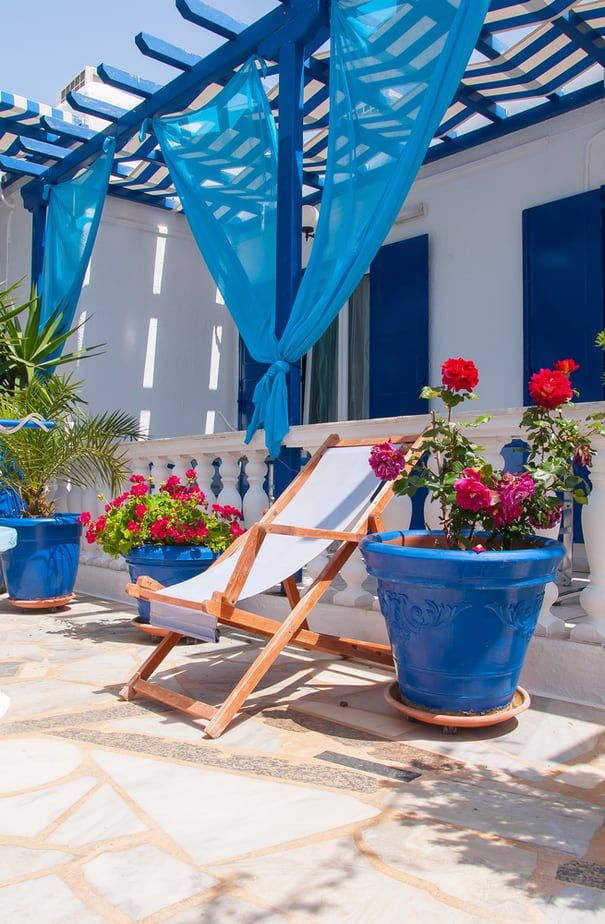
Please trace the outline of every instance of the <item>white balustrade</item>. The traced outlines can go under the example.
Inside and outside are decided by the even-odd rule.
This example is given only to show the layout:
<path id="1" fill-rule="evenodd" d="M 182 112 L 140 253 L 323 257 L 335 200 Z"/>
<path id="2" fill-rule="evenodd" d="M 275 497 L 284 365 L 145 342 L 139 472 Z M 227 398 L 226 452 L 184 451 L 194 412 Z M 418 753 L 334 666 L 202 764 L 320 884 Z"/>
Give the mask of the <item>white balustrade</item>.
<path id="1" fill-rule="evenodd" d="M 605 643 L 605 459 L 605 437 L 595 437 L 594 444 L 597 449 L 594 458 L 591 473 L 591 479 L 593 488 L 588 504 L 582 508 L 582 523 L 587 554 L 590 570 L 590 582 L 580 595 L 580 603 L 587 614 L 586 618 L 581 619 L 572 631 L 571 636 L 574 641 L 581 641 Z"/>
<path id="2" fill-rule="evenodd" d="M 214 462 L 218 458 L 221 487 L 218 499 L 220 503 L 243 508 L 247 528 L 256 521 L 270 503 L 264 487 L 267 470 L 266 456 L 261 434 L 247 447 L 243 441 L 244 433 L 232 433 L 126 443 L 130 472 L 148 475 L 151 462 L 156 489 L 172 472 L 182 477 L 194 459 L 198 484 L 207 495 L 210 503 L 214 503 L 213 482 L 217 483 Z M 572 640 L 605 643 L 605 531 L 602 526 L 605 521 L 605 439 L 597 439 L 598 448 L 592 472 L 593 490 L 588 506 L 582 511 L 587 553 L 591 571 L 591 582 L 581 594 L 581 603 L 587 614 L 572 631 Z M 427 415 L 422 417 L 342 422 L 292 428 L 286 439 L 286 446 L 303 447 L 312 454 L 336 428 L 343 439 L 371 439 L 379 443 L 393 432 L 419 432 L 430 422 Z M 522 409 L 494 412 L 492 420 L 472 431 L 472 438 L 484 447 L 488 461 L 495 467 L 502 467 L 502 447 L 520 436 L 519 425 Z M 361 558 L 355 553 L 342 570 L 335 588 L 328 591 L 323 600 L 350 607 L 372 607 L 375 603 Z M 536 634 L 552 638 L 562 637 L 566 632 L 564 622 L 550 612 L 558 591 L 554 584 L 548 586 Z M 95 491 L 84 494 L 75 487 L 61 486 L 61 508 L 76 512 L 88 508 L 93 515 L 100 513 Z M 395 498 L 384 513 L 385 531 L 409 528 L 412 502 L 407 498 Z M 324 568 L 331 554 L 327 551 L 310 563 L 303 573 L 303 586 L 307 586 Z M 602 404 L 576 404 L 571 413 L 580 420 L 604 408 Z M 426 523 L 432 528 L 438 527 L 439 506 L 427 503 L 425 510 Z M 101 562 L 91 546 L 85 558 L 105 567 L 124 567 L 110 559 Z M 242 458 L 248 487 L 243 500 L 239 493 Z M 474 411 L 467 416 L 472 419 L 477 415 Z"/>

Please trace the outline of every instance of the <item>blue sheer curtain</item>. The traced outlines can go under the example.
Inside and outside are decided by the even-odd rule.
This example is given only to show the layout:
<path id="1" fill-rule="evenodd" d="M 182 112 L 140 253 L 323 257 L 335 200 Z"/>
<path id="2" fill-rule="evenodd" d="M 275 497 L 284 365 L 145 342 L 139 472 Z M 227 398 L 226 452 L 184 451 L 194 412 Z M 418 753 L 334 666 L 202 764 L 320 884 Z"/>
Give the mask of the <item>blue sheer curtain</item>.
<path id="1" fill-rule="evenodd" d="M 114 139 L 107 139 L 101 156 L 81 174 L 73 179 L 52 187 L 48 191 L 48 211 L 45 235 L 41 298 L 42 302 L 41 323 L 45 322 L 60 310 L 62 317 L 57 333 L 66 331 L 71 327 L 79 298 L 87 267 L 92 253 L 109 183 L 115 147 Z"/>
<path id="2" fill-rule="evenodd" d="M 198 245 L 254 359 L 271 364 L 254 391 L 255 410 L 246 439 L 264 425 L 268 450 L 275 456 L 288 429 L 287 376 L 289 364 L 298 361 L 322 335 L 358 284 L 393 223 L 414 180 L 433 135 L 458 86 L 489 7 L 489 0 L 333 0 L 331 17 L 330 126 L 327 167 L 319 221 L 311 257 L 282 337 L 275 338 L 275 277 L 277 145 L 273 118 L 253 61 L 242 69 L 212 103 L 195 113 L 153 123 Z"/>
<path id="3" fill-rule="evenodd" d="M 271 363 L 278 358 L 275 331 L 275 285 L 277 186 L 277 141 L 275 123 L 254 60 L 250 60 L 209 103 L 197 111 L 153 120 L 153 127 L 197 244 L 251 354 L 258 362 Z"/>

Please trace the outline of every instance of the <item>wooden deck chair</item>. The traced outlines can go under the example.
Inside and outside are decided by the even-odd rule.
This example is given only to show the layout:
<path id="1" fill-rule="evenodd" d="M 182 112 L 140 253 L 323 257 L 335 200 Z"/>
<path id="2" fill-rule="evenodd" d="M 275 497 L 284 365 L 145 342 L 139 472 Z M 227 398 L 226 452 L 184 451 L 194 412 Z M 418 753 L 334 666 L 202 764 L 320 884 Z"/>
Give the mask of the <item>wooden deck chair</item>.
<path id="1" fill-rule="evenodd" d="M 306 620 L 365 534 L 382 529 L 382 513 L 393 496 L 392 483 L 379 484 L 368 464 L 369 449 L 374 441 L 340 440 L 336 434 L 329 437 L 257 524 L 236 540 L 204 574 L 164 589 L 159 583 L 143 576 L 126 588 L 129 595 L 151 601 L 151 622 L 170 631 L 120 692 L 121 699 L 131 700 L 139 693 L 207 721 L 206 734 L 214 739 L 224 731 L 287 644 L 291 644 L 307 649 L 360 658 L 383 665 L 392 665 L 390 646 L 310 631 Z M 149 682 L 152 674 L 181 637 L 214 638 L 217 622 L 269 638 L 268 642 L 219 708 Z M 292 610 L 282 623 L 237 607 L 238 602 L 264 592 L 281 583 Z M 296 573 L 334 542 L 339 543 L 327 564 L 301 598 L 295 580 Z M 423 437 L 391 437 L 393 443 L 405 446 L 408 470 L 422 451 Z"/>

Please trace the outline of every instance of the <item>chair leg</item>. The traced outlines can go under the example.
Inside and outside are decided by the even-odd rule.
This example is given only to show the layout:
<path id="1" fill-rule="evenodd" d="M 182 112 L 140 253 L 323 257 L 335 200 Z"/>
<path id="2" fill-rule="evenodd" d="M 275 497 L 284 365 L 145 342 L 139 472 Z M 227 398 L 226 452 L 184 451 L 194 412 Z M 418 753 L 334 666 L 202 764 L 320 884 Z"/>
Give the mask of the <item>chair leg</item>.
<path id="1" fill-rule="evenodd" d="M 180 640 L 183 636 L 175 632 L 170 632 L 157 646 L 136 672 L 132 676 L 127 683 L 120 691 L 119 698 L 126 701 L 132 700 L 137 695 L 136 687 L 139 680 L 147 680 L 172 649 Z"/>
<path id="2" fill-rule="evenodd" d="M 217 710 L 216 714 L 209 723 L 205 730 L 206 734 L 213 739 L 219 737 L 231 722 L 247 698 L 254 690 L 280 654 L 296 633 L 306 621 L 308 611 L 306 607 L 299 605 L 286 619 L 270 639 L 224 702 Z"/>

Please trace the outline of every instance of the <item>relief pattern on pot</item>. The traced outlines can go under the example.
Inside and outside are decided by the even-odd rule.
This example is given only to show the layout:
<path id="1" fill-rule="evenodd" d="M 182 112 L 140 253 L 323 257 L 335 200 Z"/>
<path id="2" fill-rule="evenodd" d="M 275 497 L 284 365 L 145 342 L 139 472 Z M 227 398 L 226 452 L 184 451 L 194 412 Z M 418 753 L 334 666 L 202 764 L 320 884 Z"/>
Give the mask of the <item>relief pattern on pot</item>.
<path id="1" fill-rule="evenodd" d="M 486 604 L 486 608 L 494 613 L 502 622 L 506 626 L 521 633 L 526 640 L 530 639 L 533 635 L 544 597 L 544 592 L 540 592 L 532 601 L 501 604 L 495 603 Z"/>
<path id="2" fill-rule="evenodd" d="M 389 619 L 396 624 L 406 641 L 414 634 L 418 634 L 425 628 L 438 628 L 460 615 L 464 611 L 470 608 L 470 604 L 461 603 L 457 604 L 448 604 L 426 599 L 423 606 L 409 603 L 408 595 L 391 591 L 379 589 L 378 594 L 382 612 L 388 615 Z"/>

